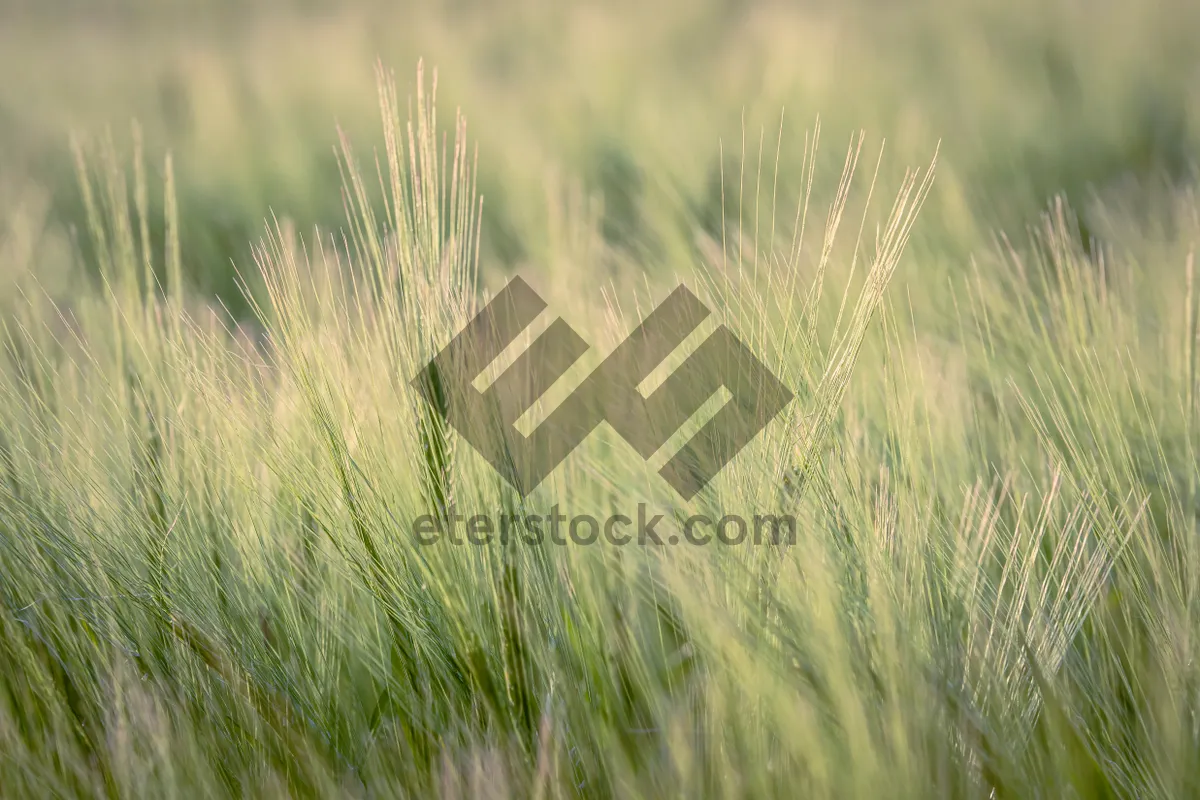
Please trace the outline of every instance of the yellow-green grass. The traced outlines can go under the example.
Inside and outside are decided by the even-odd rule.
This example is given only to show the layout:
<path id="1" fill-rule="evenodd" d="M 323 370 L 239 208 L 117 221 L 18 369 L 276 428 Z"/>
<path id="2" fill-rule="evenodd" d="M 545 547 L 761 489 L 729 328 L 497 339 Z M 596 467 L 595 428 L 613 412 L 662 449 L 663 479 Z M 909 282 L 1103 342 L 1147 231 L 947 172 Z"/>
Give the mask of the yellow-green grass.
<path id="1" fill-rule="evenodd" d="M 1084 84 L 1080 129 L 1050 131 L 1040 97 L 980 65 L 973 108 L 1028 113 L 980 140 L 935 114 L 908 72 L 883 73 L 822 41 L 853 21 L 859 43 L 888 32 L 879 60 L 915 47 L 903 20 L 848 15 L 803 35 L 789 11 L 755 8 L 725 36 L 744 37 L 711 72 L 712 115 L 685 93 L 674 108 L 632 89 L 686 82 L 622 39 L 614 11 L 568 11 L 547 22 L 531 3 L 518 32 L 596 24 L 543 46 L 569 51 L 572 69 L 544 76 L 517 110 L 508 105 L 532 69 L 491 92 L 471 86 L 469 56 L 498 22 L 484 10 L 461 11 L 460 58 L 441 60 L 437 131 L 429 73 L 412 83 L 310 66 L 313 73 L 353 89 L 361 115 L 327 127 L 331 177 L 296 171 L 289 188 L 261 176 L 290 173 L 319 133 L 230 117 L 227 140 L 187 133 L 168 162 L 154 155 L 172 135 L 150 118 L 133 134 L 79 141 L 74 205 L 78 248 L 57 247 L 53 204 L 20 194 L 2 253 L 11 269 L 0 394 L 0 788 L 2 796 L 556 796 L 1183 797 L 1200 790 L 1197 670 L 1197 301 L 1192 247 L 1200 222 L 1187 174 L 1137 175 L 1137 194 L 1111 184 L 1086 207 L 1089 242 L 1067 204 L 1044 195 L 1086 185 L 1036 159 L 1126 141 L 1119 76 Z M 682 279 L 796 392 L 796 400 L 694 500 L 684 504 L 625 442 L 601 429 L 524 501 L 417 399 L 407 380 L 518 269 L 593 347 L 579 370 L 591 367 Z M 643 502 L 664 510 L 666 532 L 692 511 L 795 513 L 798 539 L 789 547 L 415 546 L 409 522 L 448 496 L 467 511 L 614 513 Z M 188 242 L 209 223 L 188 201 L 222 196 L 241 181 L 246 248 L 216 255 Z M 1166 3 L 1117 24 L 1033 17 L 1079 64 L 1100 32 L 1135 41 Z M 835 106 L 816 124 L 807 106 L 778 108 L 800 82 L 780 64 L 791 36 L 812 42 L 813 93 Z M 196 287 L 204 269 L 225 270 L 248 290 L 233 318 Z M 928 5 L 934 42 L 951 42 L 989 7 Z M 736 54 L 753 51 L 772 65 L 742 118 L 723 104 L 747 90 Z M 279 166 L 262 168 L 248 132 L 278 132 Z M 687 14 L 644 16 L 645 40 L 667 41 Z M 497 247 L 489 184 L 504 191 L 499 213 L 521 246 Z M 578 76 L 596 116 L 552 104 Z M 613 183 L 640 186 L 633 209 L 613 217 Z M 328 191 L 323 212 L 290 214 L 286 201 Z M 474 113 L 470 139 L 446 108 L 445 91 Z M 888 134 L 888 145 L 848 134 L 857 118 Z M 1140 75 L 1156 71 L 1114 45 L 1107 54 Z M 367 96 L 383 106 L 383 137 L 366 125 Z M 294 98 L 302 81 L 272 87 L 264 77 L 263 97 Z M 266 33 L 244 35 L 271 75 Z"/>

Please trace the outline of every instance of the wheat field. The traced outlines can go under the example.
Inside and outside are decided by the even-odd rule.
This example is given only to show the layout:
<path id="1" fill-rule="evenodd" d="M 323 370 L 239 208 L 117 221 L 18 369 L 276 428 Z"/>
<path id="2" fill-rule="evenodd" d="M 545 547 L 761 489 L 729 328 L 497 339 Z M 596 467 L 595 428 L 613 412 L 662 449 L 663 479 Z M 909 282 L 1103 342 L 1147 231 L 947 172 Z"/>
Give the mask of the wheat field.
<path id="1" fill-rule="evenodd" d="M 1196 155 L 1200 153 L 1200 8 L 1185 0 L 820 2 L 341 2 L 6 2 L 0 13 L 0 797 L 555 797 L 1184 798 L 1200 789 L 1200 508 Z M 530 493 L 517 492 L 421 393 L 413 377 L 515 277 L 528 281 L 587 351 L 539 400 L 543 419 L 682 282 L 795 396 L 696 496 L 683 500 L 656 472 L 705 421 L 700 413 L 650 458 L 602 424 Z M 413 520 L 455 508 L 467 515 L 658 514 L 661 538 L 680 539 L 690 516 L 786 515 L 796 523 L 790 540 L 697 546 L 537 540 L 420 544 Z"/>

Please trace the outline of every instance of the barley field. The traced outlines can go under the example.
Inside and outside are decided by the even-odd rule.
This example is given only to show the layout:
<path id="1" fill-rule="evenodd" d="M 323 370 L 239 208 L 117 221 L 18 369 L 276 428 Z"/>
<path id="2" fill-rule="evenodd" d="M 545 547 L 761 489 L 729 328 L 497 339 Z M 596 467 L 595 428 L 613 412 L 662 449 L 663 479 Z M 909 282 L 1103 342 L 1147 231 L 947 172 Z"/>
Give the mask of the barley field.
<path id="1" fill-rule="evenodd" d="M 0 0 L 0 797 L 695 798 L 1183 798 L 1200 796 L 1200 299 L 1194 251 L 1200 238 L 1200 6 L 1188 0 L 882 0 L 310 1 Z M 594 429 L 535 489 L 518 491 L 452 424 L 453 393 L 426 364 L 518 277 L 547 307 L 489 371 L 497 383 L 559 318 L 578 336 L 581 355 L 504 422 L 530 433 L 682 284 L 783 384 L 793 399 L 697 493 L 684 499 L 664 478 L 672 455 L 725 411 L 712 397 L 663 446 L 638 452 L 614 418 Z M 655 516 L 659 541 L 532 537 L 529 519 Z M 684 542 L 695 519 L 790 518 L 793 536 Z M 513 538 L 419 540 L 417 523 L 454 514 L 512 520 Z M 726 362 L 729 409 L 744 401 Z M 669 390 L 678 357 L 653 372 Z"/>

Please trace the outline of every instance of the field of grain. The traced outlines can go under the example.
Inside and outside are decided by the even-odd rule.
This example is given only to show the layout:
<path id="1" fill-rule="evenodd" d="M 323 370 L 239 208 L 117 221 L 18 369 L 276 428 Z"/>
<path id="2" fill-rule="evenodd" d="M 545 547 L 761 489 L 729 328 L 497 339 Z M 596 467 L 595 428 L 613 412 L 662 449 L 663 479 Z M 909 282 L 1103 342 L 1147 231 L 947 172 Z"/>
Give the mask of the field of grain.
<path id="1" fill-rule="evenodd" d="M 0 797 L 737 797 L 1174 798 L 1200 795 L 1200 301 L 1194 253 L 1200 234 L 1200 6 L 1186 0 L 880 0 L 416 1 L 0 0 Z M 524 497 L 446 422 L 440 387 L 428 403 L 413 378 L 515 276 L 527 281 L 588 347 L 537 405 L 543 417 L 682 282 L 795 396 L 697 495 L 684 500 L 656 472 L 704 418 L 647 458 L 603 424 Z M 449 513 L 515 516 L 657 514 L 661 538 L 679 540 L 691 515 L 795 518 L 791 540 L 741 543 L 416 542 L 414 520 Z"/>

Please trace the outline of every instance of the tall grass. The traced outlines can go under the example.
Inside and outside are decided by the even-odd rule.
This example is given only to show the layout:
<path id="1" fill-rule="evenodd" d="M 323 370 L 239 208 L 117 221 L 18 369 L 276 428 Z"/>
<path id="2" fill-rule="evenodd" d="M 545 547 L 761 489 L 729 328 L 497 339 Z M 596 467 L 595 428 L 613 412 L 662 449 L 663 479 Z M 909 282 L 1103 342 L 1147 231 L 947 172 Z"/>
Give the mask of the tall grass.
<path id="1" fill-rule="evenodd" d="M 1054 207 L 1028 246 L 1002 243 L 922 298 L 887 291 L 931 185 L 932 169 L 907 173 L 890 205 L 859 165 L 865 139 L 852 139 L 838 180 L 824 183 L 817 129 L 778 141 L 800 153 L 799 181 L 782 187 L 751 139 L 719 172 L 721 214 L 668 274 L 646 274 L 604 235 L 602 214 L 570 199 L 552 201 L 554 258 L 576 265 L 533 275 L 548 303 L 592 344 L 578 379 L 682 278 L 795 392 L 798 399 L 695 500 L 682 504 L 631 448 L 601 429 L 523 501 L 416 396 L 409 379 L 480 308 L 495 280 L 480 271 L 479 165 L 460 118 L 446 137 L 422 74 L 407 123 L 391 76 L 379 74 L 385 150 L 364 169 L 342 136 L 344 229 L 301 235 L 286 219 L 272 220 L 243 279 L 260 275 L 267 292 L 253 308 L 264 333 L 235 326 L 187 293 L 171 165 L 161 192 L 166 236 L 156 242 L 146 223 L 157 203 L 137 158 L 131 184 L 114 148 L 79 152 L 79 175 L 99 280 L 79 290 L 68 309 L 32 296 L 6 326 L 0 409 L 0 787 L 4 796 L 555 796 L 1178 797 L 1198 792 L 1197 669 L 1190 639 L 1197 631 L 1196 295 L 1193 257 L 1178 250 L 1196 206 L 1186 195 L 1173 208 L 1175 234 L 1141 251 L 1173 253 L 1170 270 L 1113 248 L 1088 253 L 1064 204 Z M 667 535 L 692 511 L 795 513 L 801 524 L 790 547 L 416 546 L 409 521 L 451 502 L 466 512 L 625 513 L 639 501 L 660 510 Z M 944 313 L 915 315 L 922 302 Z"/>
<path id="2" fill-rule="evenodd" d="M 889 165 L 923 163 L 934 140 L 943 140 L 941 167 L 911 253 L 923 257 L 913 278 L 927 279 L 930 261 L 960 260 L 984 247 L 997 227 L 1017 235 L 1059 191 L 1067 195 L 1085 228 L 1096 232 L 1091 193 L 1110 197 L 1126 178 L 1186 184 L 1197 144 L 1200 53 L 1190 33 L 1200 27 L 1200 7 L 1190 0 L 1084 3 L 1073 0 L 918 0 L 889 5 L 867 0 L 789 4 L 771 0 L 562 3 L 557 0 L 509 0 L 503 6 L 458 0 L 382 4 L 376 0 L 275 0 L 251 3 L 110 1 L 95 7 L 66 0 L 0 3 L 0 110 L 0 217 L 32 186 L 29 209 L 40 212 L 43 191 L 51 197 L 45 226 L 55 247 L 86 224 L 66 143 L 66 131 L 140 120 L 150 154 L 169 148 L 177 155 L 180 236 L 191 254 L 184 274 L 191 288 L 250 318 L 230 264 L 246 265 L 268 208 L 283 209 L 304 228 L 341 226 L 340 180 L 330 121 L 335 119 L 361 146 L 377 136 L 371 65 L 377 55 L 396 65 L 425 58 L 443 69 L 442 97 L 484 123 L 474 131 L 481 149 L 478 189 L 489 198 L 480 239 L 483 262 L 513 271 L 556 258 L 557 247 L 545 224 L 567 179 L 599 198 L 600 238 L 653 271 L 667 273 L 691 256 L 694 223 L 715 234 L 723 215 L 735 218 L 734 191 L 721 198 L 721 141 L 728 157 L 748 131 L 747 152 L 756 156 L 760 121 L 768 130 L 766 163 L 770 163 L 780 108 L 797 130 L 821 113 L 827 141 L 841 143 L 860 127 L 888 135 Z M 802 147 L 780 151 L 780 187 L 801 186 Z M 150 236 L 160 248 L 162 208 L 158 192 L 150 193 Z M 836 183 L 841 160 L 831 159 L 823 176 Z M 900 176 L 884 174 L 881 186 L 894 193 Z M 0 294 L 13 268 L 0 265 Z"/>

